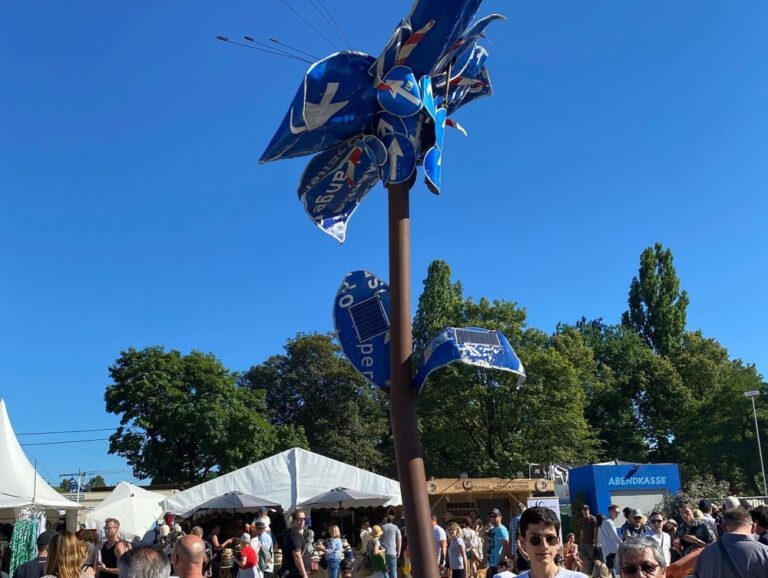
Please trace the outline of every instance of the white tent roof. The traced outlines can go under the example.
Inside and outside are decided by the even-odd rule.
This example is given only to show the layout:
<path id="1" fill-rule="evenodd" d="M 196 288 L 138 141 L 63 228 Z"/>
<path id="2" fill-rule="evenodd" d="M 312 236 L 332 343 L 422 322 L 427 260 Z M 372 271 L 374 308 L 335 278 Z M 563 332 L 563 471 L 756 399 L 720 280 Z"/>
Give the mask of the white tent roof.
<path id="1" fill-rule="evenodd" d="M 163 511 L 160 502 L 165 498 L 162 494 L 151 492 L 127 482 L 120 482 L 110 494 L 86 516 L 86 527 L 98 529 L 102 527 L 107 518 L 116 518 L 120 523 L 120 533 L 123 538 L 132 541 L 135 537 L 142 538 L 162 515 Z"/>
<path id="2" fill-rule="evenodd" d="M 285 511 L 294 510 L 299 503 L 338 486 L 392 496 L 392 500 L 386 505 L 398 505 L 402 504 L 399 483 L 383 476 L 377 475 L 351 465 L 298 448 L 293 448 L 193 487 L 166 499 L 163 503 L 164 508 L 181 515 L 190 515 L 199 504 L 230 491 L 239 491 L 279 503 Z"/>
<path id="3" fill-rule="evenodd" d="M 11 425 L 4 400 L 0 399 L 0 465 L 0 509 L 11 508 L 20 508 L 34 504 L 40 507 L 55 509 L 77 509 L 80 505 L 65 498 L 55 490 L 37 473 L 22 449 Z"/>

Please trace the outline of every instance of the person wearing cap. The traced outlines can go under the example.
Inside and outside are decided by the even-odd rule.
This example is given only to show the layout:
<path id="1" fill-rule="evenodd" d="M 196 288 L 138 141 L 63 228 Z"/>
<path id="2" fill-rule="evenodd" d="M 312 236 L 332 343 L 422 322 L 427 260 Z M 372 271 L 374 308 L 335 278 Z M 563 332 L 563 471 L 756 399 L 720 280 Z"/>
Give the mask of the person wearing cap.
<path id="1" fill-rule="evenodd" d="M 625 530 L 623 534 L 623 538 L 626 542 L 627 538 L 642 537 L 646 532 L 645 518 L 641 509 L 632 509 L 630 513 L 629 525 Z"/>
<path id="2" fill-rule="evenodd" d="M 497 572 L 497 562 L 503 558 L 509 557 L 511 553 L 510 549 L 509 532 L 502 522 L 502 516 L 499 509 L 493 508 L 488 514 L 491 526 L 488 532 L 489 542 L 489 551 L 487 576 L 494 576 Z"/>
<path id="3" fill-rule="evenodd" d="M 258 578 L 257 570 L 258 558 L 256 552 L 251 546 L 251 536 L 247 533 L 243 533 L 240 538 L 240 548 L 238 554 L 234 559 L 239 568 L 237 574 L 237 578 Z"/>
<path id="4" fill-rule="evenodd" d="M 48 530 L 41 533 L 38 537 L 36 542 L 37 550 L 37 557 L 30 561 L 17 567 L 12 578 L 40 578 L 43 576 L 48 556 L 48 549 L 51 541 L 56 534 L 54 531 Z"/>
<path id="5" fill-rule="evenodd" d="M 271 521 L 267 512 L 266 508 L 262 506 L 257 509 L 257 515 L 254 521 L 254 525 L 258 521 L 264 524 L 265 532 L 270 533 L 270 529 Z"/>
<path id="6" fill-rule="evenodd" d="M 593 562 L 595 558 L 595 549 L 598 529 L 597 520 L 590 512 L 590 506 L 587 504 L 583 504 L 581 510 L 579 545 L 578 552 L 583 564 L 584 573 L 591 574 L 592 570 Z"/>
<path id="7" fill-rule="evenodd" d="M 251 545 L 259 555 L 259 559 L 264 558 L 264 563 L 258 565 L 263 569 L 262 573 L 264 578 L 272 578 L 274 571 L 274 565 L 273 542 L 271 534 L 267 530 L 267 524 L 259 517 L 252 526 L 251 533 L 252 536 Z"/>

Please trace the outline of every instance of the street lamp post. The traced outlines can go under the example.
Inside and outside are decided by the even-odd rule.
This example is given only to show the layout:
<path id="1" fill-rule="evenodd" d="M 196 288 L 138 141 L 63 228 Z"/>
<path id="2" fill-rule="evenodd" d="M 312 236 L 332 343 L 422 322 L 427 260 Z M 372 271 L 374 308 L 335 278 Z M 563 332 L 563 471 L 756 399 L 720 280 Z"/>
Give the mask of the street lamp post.
<path id="1" fill-rule="evenodd" d="M 766 476 L 760 440 L 759 429 L 756 411 L 755 398 L 759 396 L 759 390 L 754 390 L 743 393 L 745 397 L 750 398 L 752 403 L 756 437 L 760 461 L 764 492 L 764 496 L 768 496 L 768 484 L 766 484 Z"/>

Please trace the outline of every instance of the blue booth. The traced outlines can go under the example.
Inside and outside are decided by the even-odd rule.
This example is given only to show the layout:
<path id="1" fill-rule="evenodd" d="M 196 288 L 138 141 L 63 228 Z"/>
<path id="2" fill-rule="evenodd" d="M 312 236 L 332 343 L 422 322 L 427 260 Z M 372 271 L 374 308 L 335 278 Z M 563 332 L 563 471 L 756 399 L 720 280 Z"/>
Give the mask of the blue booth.
<path id="1" fill-rule="evenodd" d="M 662 502 L 665 497 L 678 492 L 682 489 L 678 464 L 620 464 L 618 465 L 589 465 L 572 468 L 569 473 L 569 490 L 572 501 L 581 500 L 590 506 L 591 511 L 594 515 L 601 514 L 608 515 L 608 505 L 617 504 L 621 509 L 627 507 L 640 509 L 646 517 L 654 507 Z M 621 513 L 616 525 L 623 524 L 624 519 Z"/>

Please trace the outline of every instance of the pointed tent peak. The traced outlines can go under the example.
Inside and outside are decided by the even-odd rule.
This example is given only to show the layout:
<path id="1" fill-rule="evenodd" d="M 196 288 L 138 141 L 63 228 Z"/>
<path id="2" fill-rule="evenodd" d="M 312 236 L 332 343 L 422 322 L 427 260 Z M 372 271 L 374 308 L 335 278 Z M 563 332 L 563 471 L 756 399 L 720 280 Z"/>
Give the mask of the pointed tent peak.
<path id="1" fill-rule="evenodd" d="M 0 508 L 21 507 L 33 504 L 44 508 L 61 509 L 78 509 L 79 505 L 65 498 L 51 487 L 36 471 L 34 467 L 24 452 L 13 429 L 4 400 L 0 398 L 0 462 L 4 467 L 0 469 L 0 487 L 2 491 L 0 495 Z"/>

